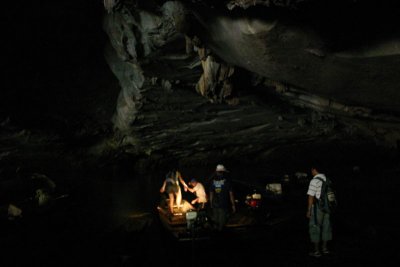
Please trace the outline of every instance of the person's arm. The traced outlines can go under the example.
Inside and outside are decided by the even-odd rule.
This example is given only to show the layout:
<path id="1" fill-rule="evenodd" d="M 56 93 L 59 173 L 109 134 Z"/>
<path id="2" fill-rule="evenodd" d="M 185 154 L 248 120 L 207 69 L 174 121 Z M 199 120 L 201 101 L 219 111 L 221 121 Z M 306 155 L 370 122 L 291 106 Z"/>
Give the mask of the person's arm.
<path id="1" fill-rule="evenodd" d="M 230 198 L 230 199 L 232 206 L 232 210 L 234 214 L 236 212 L 236 208 L 234 196 L 233 191 L 231 191 L 229 192 Z"/>
<path id="2" fill-rule="evenodd" d="M 160 189 L 160 193 L 164 193 L 165 191 L 166 185 L 166 181 L 164 180 L 162 187 Z"/>
<path id="3" fill-rule="evenodd" d="M 186 191 L 188 190 L 192 193 L 196 192 L 195 191 L 187 185 L 182 177 L 182 176 L 178 170 L 177 172 L 177 176 L 180 182 L 184 187 L 185 192 Z"/>
<path id="4" fill-rule="evenodd" d="M 195 193 L 195 190 L 193 188 L 187 187 L 187 191 L 188 189 L 191 193 Z"/>
<path id="5" fill-rule="evenodd" d="M 183 178 L 180 172 L 178 171 L 176 171 L 176 176 L 181 184 L 184 186 L 184 187 L 186 191 L 187 186 L 188 187 L 184 180 L 183 179 Z M 179 183 L 178 184 L 179 186 Z"/>
<path id="6" fill-rule="evenodd" d="M 312 206 L 314 202 L 314 196 L 308 195 L 307 206 L 307 210 L 306 217 L 309 218 L 311 217 L 311 212 Z"/>
<path id="7" fill-rule="evenodd" d="M 178 177 L 178 178 L 180 182 L 184 187 L 185 190 L 188 190 L 188 188 L 190 192 L 190 188 L 189 187 L 185 182 L 179 172 Z"/>

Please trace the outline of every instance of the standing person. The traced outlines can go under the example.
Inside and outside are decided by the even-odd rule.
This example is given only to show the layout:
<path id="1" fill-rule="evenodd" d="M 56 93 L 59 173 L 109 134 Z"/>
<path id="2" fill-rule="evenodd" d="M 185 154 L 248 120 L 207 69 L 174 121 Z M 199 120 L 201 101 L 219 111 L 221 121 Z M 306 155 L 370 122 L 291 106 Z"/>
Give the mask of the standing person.
<path id="1" fill-rule="evenodd" d="M 321 196 L 321 190 L 323 182 L 319 179 L 321 179 L 326 182 L 327 178 L 323 173 L 320 173 L 320 166 L 314 165 L 311 169 L 311 173 L 313 177 L 310 182 L 307 193 L 308 197 L 307 206 L 307 211 L 306 215 L 309 220 L 309 232 L 311 241 L 314 246 L 314 250 L 310 254 L 310 256 L 317 257 L 321 256 L 320 244 L 322 240 L 322 254 L 328 254 L 329 252 L 327 245 L 328 241 L 332 240 L 332 230 L 330 214 L 322 211 L 318 204 L 318 201 Z"/>
<path id="2" fill-rule="evenodd" d="M 228 219 L 229 213 L 231 210 L 234 214 L 236 211 L 235 201 L 231 182 L 228 177 L 226 168 L 220 164 L 216 166 L 216 170 L 212 177 L 210 188 L 210 202 L 212 213 L 213 220 L 216 225 L 216 229 L 219 231 L 223 229 Z"/>
<path id="3" fill-rule="evenodd" d="M 195 179 L 191 179 L 191 180 L 189 183 L 190 187 L 184 184 L 185 188 L 185 190 L 187 190 L 190 192 L 195 194 L 196 198 L 191 201 L 191 204 L 194 205 L 198 204 L 199 209 L 204 209 L 207 202 L 207 198 L 206 194 L 205 189 L 202 183 L 199 182 Z"/>
<path id="4" fill-rule="evenodd" d="M 171 171 L 166 174 L 166 175 L 165 179 L 161 188 L 160 189 L 160 193 L 166 193 L 168 196 L 169 200 L 168 204 L 169 212 L 174 215 L 174 208 L 175 202 L 179 208 L 180 208 L 182 199 L 182 195 L 179 184 L 179 180 L 181 176 L 179 172 L 180 171 Z"/>

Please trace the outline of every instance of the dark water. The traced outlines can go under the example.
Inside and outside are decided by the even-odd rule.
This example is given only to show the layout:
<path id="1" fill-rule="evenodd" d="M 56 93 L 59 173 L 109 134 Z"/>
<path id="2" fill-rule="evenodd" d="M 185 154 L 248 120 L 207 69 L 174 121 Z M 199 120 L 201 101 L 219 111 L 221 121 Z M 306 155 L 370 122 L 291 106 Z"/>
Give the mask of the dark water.
<path id="1" fill-rule="evenodd" d="M 339 195 L 342 204 L 334 219 L 334 240 L 329 244 L 333 254 L 316 259 L 307 256 L 311 248 L 307 232 L 307 221 L 304 215 L 305 205 L 305 185 L 294 184 L 287 193 L 285 211 L 293 215 L 290 219 L 274 226 L 262 227 L 213 234 L 209 240 L 202 241 L 195 239 L 179 243 L 161 226 L 155 208 L 158 199 L 159 179 L 150 175 L 145 179 L 96 180 L 90 179 L 79 187 L 81 191 L 71 192 L 70 197 L 60 200 L 54 208 L 43 212 L 27 212 L 23 218 L 15 221 L 1 221 L 1 266 L 152 266 L 158 264 L 166 266 L 243 266 L 259 265 L 280 266 L 339 266 L 343 265 L 360 266 L 385 266 L 394 265 L 393 261 L 397 258 L 396 247 L 390 244 L 399 239 L 398 212 L 394 212 L 398 201 L 388 193 L 384 198 L 379 191 L 383 185 L 389 192 L 398 182 L 385 181 L 374 183 L 373 177 L 364 179 L 371 179 L 371 183 L 363 183 L 365 188 L 360 187 L 343 189 Z M 243 198 L 243 188 L 237 187 L 237 198 Z M 355 198 L 359 195 L 366 193 L 370 194 L 368 199 Z M 386 175 L 398 175 L 398 172 L 386 172 Z M 278 211 L 271 216 L 280 216 Z"/>

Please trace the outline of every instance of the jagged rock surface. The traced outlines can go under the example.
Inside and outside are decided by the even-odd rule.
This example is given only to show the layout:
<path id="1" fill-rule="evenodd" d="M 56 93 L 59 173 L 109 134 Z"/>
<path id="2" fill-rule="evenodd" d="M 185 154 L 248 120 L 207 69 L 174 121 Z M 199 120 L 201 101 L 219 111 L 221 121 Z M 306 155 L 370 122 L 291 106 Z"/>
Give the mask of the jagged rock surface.
<path id="1" fill-rule="evenodd" d="M 362 11 L 365 6 L 347 1 L 342 1 L 336 5 L 329 3 L 334 10 L 343 12 L 343 19 L 334 30 L 326 17 L 326 9 L 314 1 L 232 1 L 218 4 L 211 1 L 154 1 L 145 5 L 140 1 L 126 1 L 107 16 L 104 24 L 113 49 L 107 49 L 107 60 L 122 86 L 113 125 L 123 134 L 123 145 L 127 151 L 162 156 L 168 155 L 180 159 L 202 160 L 211 157 L 231 157 L 252 156 L 261 158 L 270 156 L 272 152 L 283 147 L 310 142 L 328 142 L 332 140 L 356 140 L 360 138 L 369 138 L 380 144 L 397 148 L 400 137 L 399 110 L 400 97 L 397 72 L 400 68 L 399 47 L 399 31 L 395 31 L 389 36 L 386 31 L 369 42 L 365 39 L 357 40 L 360 34 L 375 33 L 379 27 L 368 23 L 365 14 L 360 18 L 360 22 L 349 30 L 343 28 L 353 21 L 349 14 L 358 8 Z M 382 22 L 382 26 L 389 25 L 396 12 L 395 10 Z M 342 33 L 341 38 L 333 39 Z"/>

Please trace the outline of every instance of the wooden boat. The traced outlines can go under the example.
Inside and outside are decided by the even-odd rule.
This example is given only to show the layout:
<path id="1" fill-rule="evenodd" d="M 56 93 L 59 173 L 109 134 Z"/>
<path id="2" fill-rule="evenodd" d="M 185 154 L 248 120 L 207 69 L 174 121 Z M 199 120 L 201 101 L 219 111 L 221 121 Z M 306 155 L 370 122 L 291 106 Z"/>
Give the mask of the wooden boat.
<path id="1" fill-rule="evenodd" d="M 167 231 L 171 233 L 174 238 L 179 241 L 200 240 L 209 239 L 213 231 L 209 211 L 195 211 L 185 208 L 185 204 L 180 208 L 174 206 L 174 212 L 172 215 L 168 210 L 167 205 L 159 205 L 157 208 L 161 222 Z M 294 216 L 293 212 L 284 208 L 277 206 L 273 209 L 265 210 L 256 210 L 252 209 L 247 206 L 238 204 L 237 212 L 230 216 L 226 225 L 226 230 L 233 232 L 242 233 L 244 230 L 257 229 L 257 227 L 267 227 L 279 224 L 289 220 Z"/>
<path id="2" fill-rule="evenodd" d="M 210 228 L 207 224 L 207 219 L 205 211 L 197 211 L 189 209 L 186 201 L 184 200 L 181 207 L 174 206 L 174 211 L 172 215 L 168 210 L 168 207 L 165 205 L 160 205 L 156 207 L 158 211 L 160 220 L 164 227 L 179 241 L 184 241 L 196 239 L 199 240 L 209 239 Z"/>

